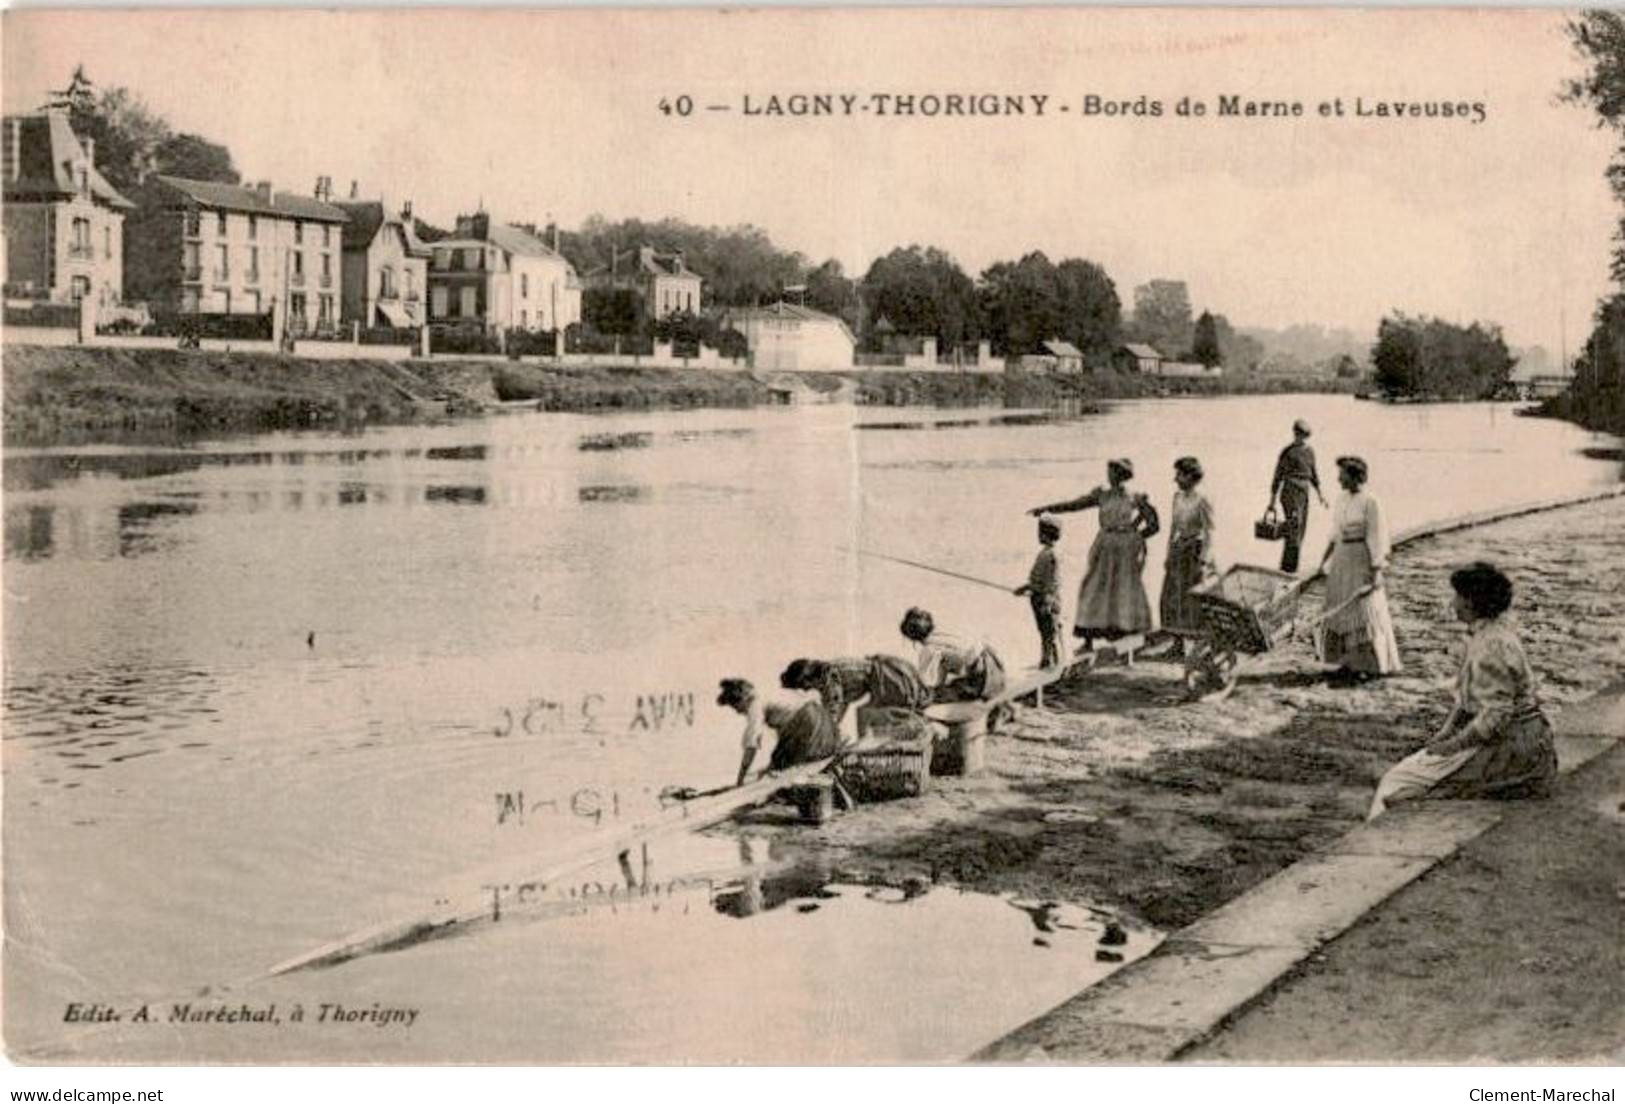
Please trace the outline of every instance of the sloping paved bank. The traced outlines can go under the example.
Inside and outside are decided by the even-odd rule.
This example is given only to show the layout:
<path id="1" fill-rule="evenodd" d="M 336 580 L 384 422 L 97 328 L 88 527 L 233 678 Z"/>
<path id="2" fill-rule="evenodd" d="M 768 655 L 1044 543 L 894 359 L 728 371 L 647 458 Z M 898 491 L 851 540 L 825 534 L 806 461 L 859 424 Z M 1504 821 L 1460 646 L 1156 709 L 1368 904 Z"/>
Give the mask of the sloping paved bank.
<path id="1" fill-rule="evenodd" d="M 1369 914 L 1347 933 L 1305 962 L 1276 989 L 1181 1058 L 1197 1062 L 1613 1062 L 1625 1059 L 1625 939 L 1620 935 L 1625 898 L 1625 747 L 1560 782 L 1552 801 L 1507 804 L 1503 821 Z M 1625 727 L 1625 708 L 1612 724 Z"/>
<path id="2" fill-rule="evenodd" d="M 987 774 L 977 779 L 934 779 L 932 792 L 921 798 L 858 808 L 821 828 L 773 827 L 781 856 L 829 869 L 842 877 L 896 881 L 922 877 L 981 890 L 1112 904 L 1166 931 L 1183 927 L 1340 836 L 1360 821 L 1380 772 L 1417 747 L 1448 709 L 1461 630 L 1444 618 L 1450 566 L 1479 556 L 1501 563 L 1520 587 L 1516 606 L 1530 658 L 1544 680 L 1544 697 L 1554 712 L 1625 676 L 1625 496 L 1419 540 L 1395 555 L 1389 591 L 1406 666 L 1404 675 L 1350 690 L 1326 687 L 1306 639 L 1248 662 L 1236 693 L 1222 704 L 1184 704 L 1176 666 L 1150 663 L 1075 676 L 1046 695 L 1047 710 L 1026 710 L 1018 724 L 989 741 Z M 1312 593 L 1305 612 L 1320 608 Z"/>

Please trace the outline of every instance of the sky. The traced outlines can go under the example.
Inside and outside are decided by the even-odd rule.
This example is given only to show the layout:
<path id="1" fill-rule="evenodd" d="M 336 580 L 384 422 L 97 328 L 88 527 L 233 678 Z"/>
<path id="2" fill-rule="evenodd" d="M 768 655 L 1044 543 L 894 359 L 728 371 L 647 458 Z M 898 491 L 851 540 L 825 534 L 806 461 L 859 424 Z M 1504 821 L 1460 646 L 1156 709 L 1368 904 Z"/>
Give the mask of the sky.
<path id="1" fill-rule="evenodd" d="M 1244 326 L 1333 325 L 1368 335 L 1391 309 L 1503 325 L 1510 343 L 1578 351 L 1606 277 L 1616 213 L 1602 175 L 1613 145 L 1584 109 L 1556 102 L 1561 81 L 1581 71 L 1555 11 L 921 9 L 696 10 L 12 11 L 5 13 L 1 94 L 6 112 L 31 109 L 81 62 L 99 86 L 127 85 L 174 125 L 228 145 L 244 177 L 307 193 L 322 173 L 342 192 L 413 200 L 419 215 L 443 225 L 480 206 L 503 219 L 574 226 L 590 215 L 756 225 L 815 262 L 834 256 L 854 275 L 895 245 L 942 247 L 970 273 L 1036 249 L 1101 262 L 1129 304 L 1134 286 L 1156 277 L 1186 280 L 1194 303 Z M 864 113 L 814 117 L 745 113 L 792 94 L 916 95 L 916 115 Z M 925 96 L 1022 96 L 1025 116 L 922 116 Z M 1379 101 L 1483 104 L 1483 119 L 1358 116 Z M 1300 118 L 1218 117 L 1219 96 L 1303 103 Z M 1161 103 L 1162 115 L 1085 115 L 1087 97 Z M 1174 113 L 1182 97 L 1207 106 L 1202 118 Z M 1344 114 L 1320 115 L 1340 98 Z"/>

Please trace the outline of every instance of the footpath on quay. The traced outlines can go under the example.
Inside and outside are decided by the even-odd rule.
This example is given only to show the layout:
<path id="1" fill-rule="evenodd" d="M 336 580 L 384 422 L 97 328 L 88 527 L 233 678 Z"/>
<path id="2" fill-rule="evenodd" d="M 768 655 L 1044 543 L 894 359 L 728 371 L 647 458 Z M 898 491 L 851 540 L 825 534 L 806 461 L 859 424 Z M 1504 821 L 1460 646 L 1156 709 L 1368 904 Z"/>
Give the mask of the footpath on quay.
<path id="1" fill-rule="evenodd" d="M 1332 942 L 1408 885 L 1502 822 L 1519 803 L 1484 801 L 1422 801 L 1398 805 L 1378 820 L 1356 828 L 1324 850 L 1295 863 L 1196 922 L 1172 934 L 1157 950 L 973 1054 L 972 1061 L 1101 1064 L 1154 1064 L 1189 1056 L 1202 1060 L 1313 1060 L 1302 1052 L 1258 1055 L 1213 1047 L 1210 1052 L 1192 1053 L 1266 994 L 1285 984 Z M 1625 685 L 1617 685 L 1563 710 L 1554 721 L 1561 788 L 1571 784 L 1570 774 L 1611 750 L 1625 734 Z M 1532 512 L 1620 494 L 1618 487 L 1603 493 L 1451 520 L 1401 534 L 1394 545 Z M 1336 1048 L 1321 1060 L 1339 1060 Z"/>

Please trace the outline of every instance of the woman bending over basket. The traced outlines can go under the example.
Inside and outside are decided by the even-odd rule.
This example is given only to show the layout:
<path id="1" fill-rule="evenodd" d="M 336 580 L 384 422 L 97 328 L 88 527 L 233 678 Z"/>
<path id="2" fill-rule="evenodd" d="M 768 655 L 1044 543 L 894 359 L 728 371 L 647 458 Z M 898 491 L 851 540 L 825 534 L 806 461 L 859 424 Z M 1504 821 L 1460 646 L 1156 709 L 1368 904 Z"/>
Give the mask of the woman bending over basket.
<path id="1" fill-rule="evenodd" d="M 1425 795 L 1462 798 L 1544 796 L 1557 768 L 1549 724 L 1539 706 L 1533 674 L 1514 629 L 1502 619 L 1511 602 L 1513 588 L 1506 576 L 1489 563 L 1477 562 L 1452 573 L 1450 582 L 1455 592 L 1455 615 L 1467 625 L 1468 639 L 1458 678 L 1455 707 L 1427 745 L 1386 772 L 1380 781 L 1367 818 L 1379 817 L 1390 802 Z"/>
<path id="2" fill-rule="evenodd" d="M 900 709 L 917 712 L 931 702 L 931 694 L 914 665 L 904 658 L 887 655 L 872 655 L 865 657 L 834 658 L 826 661 L 808 658 L 794 659 L 781 675 L 781 685 L 787 689 L 816 692 L 833 724 L 839 729 L 849 707 L 857 704 L 857 734 L 861 739 L 866 729 L 865 718 L 869 709 Z"/>
<path id="3" fill-rule="evenodd" d="M 1132 492 L 1126 487 L 1134 473 L 1130 459 L 1113 459 L 1107 465 L 1108 483 L 1074 500 L 1038 507 L 1028 512 L 1034 515 L 1073 512 L 1098 507 L 1100 527 L 1089 553 L 1087 572 L 1080 587 L 1074 631 L 1091 649 L 1096 638 L 1112 639 L 1146 632 L 1151 628 L 1150 608 L 1142 576 L 1146 555 L 1146 541 L 1159 530 L 1159 517 L 1145 495 Z"/>
<path id="4" fill-rule="evenodd" d="M 1318 574 L 1326 574 L 1325 608 L 1329 611 L 1320 630 L 1320 659 L 1337 667 L 1337 678 L 1360 681 L 1399 671 L 1401 662 L 1383 582 L 1390 548 L 1379 502 L 1364 490 L 1369 468 L 1360 457 L 1347 456 L 1337 459 L 1340 483 L 1345 492 L 1334 509 L 1333 528 Z"/>

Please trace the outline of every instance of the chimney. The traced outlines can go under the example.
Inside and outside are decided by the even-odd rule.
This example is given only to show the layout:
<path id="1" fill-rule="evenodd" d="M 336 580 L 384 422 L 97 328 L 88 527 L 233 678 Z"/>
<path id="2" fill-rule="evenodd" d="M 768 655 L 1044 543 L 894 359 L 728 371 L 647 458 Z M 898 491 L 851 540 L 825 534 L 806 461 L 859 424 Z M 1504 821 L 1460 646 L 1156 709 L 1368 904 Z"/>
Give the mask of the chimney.
<path id="1" fill-rule="evenodd" d="M 260 180 L 254 185 L 254 189 L 261 201 L 267 205 L 271 205 L 273 201 L 272 196 L 272 182 L 269 180 Z"/>
<path id="2" fill-rule="evenodd" d="M 332 184 L 330 176 L 322 175 L 317 177 L 314 192 L 314 198 L 320 201 L 328 201 L 331 197 Z"/>
<path id="3" fill-rule="evenodd" d="M 350 200 L 359 200 L 359 184 L 357 180 L 353 179 L 350 183 L 349 196 Z"/>
<path id="4" fill-rule="evenodd" d="M 402 203 L 401 210 L 401 217 L 402 221 L 408 224 L 412 224 L 413 214 L 413 204 L 411 200 L 407 199 Z"/>

